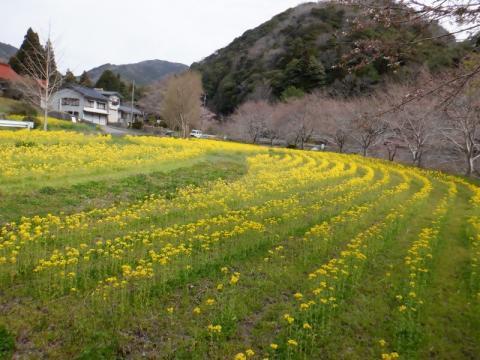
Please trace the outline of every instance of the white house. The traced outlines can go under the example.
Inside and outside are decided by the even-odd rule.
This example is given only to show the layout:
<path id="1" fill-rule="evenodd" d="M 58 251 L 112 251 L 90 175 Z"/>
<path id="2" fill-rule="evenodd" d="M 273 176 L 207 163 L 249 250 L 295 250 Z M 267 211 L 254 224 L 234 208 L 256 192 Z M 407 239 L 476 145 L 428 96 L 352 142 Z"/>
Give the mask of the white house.
<path id="1" fill-rule="evenodd" d="M 77 85 L 70 85 L 61 89 L 52 96 L 51 103 L 51 110 L 70 114 L 78 119 L 100 125 L 115 124 L 120 123 L 126 125 L 131 122 L 132 114 L 132 108 L 121 107 L 121 96 L 118 92 L 104 91 L 101 89 L 93 89 Z M 143 113 L 137 109 L 133 108 L 133 119 L 135 121 L 142 119 Z"/>

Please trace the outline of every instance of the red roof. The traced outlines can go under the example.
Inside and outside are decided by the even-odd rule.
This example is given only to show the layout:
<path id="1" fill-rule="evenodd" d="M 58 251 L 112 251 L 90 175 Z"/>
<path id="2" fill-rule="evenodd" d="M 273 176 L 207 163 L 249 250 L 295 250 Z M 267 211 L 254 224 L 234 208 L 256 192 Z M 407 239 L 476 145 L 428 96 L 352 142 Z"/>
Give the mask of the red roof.
<path id="1" fill-rule="evenodd" d="M 20 77 L 10 66 L 10 65 L 4 63 L 0 63 L 0 79 L 4 80 L 15 81 L 20 79 Z"/>

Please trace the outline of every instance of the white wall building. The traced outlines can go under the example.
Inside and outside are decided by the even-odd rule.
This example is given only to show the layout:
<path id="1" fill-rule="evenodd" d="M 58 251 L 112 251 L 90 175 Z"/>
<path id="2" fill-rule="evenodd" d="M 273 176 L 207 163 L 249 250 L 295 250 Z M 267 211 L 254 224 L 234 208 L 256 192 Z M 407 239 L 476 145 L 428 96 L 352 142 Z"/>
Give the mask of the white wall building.
<path id="1" fill-rule="evenodd" d="M 70 114 L 80 120 L 102 125 L 113 124 L 117 124 L 128 125 L 131 121 L 132 116 L 130 107 L 121 106 L 121 96 L 118 92 L 104 91 L 101 89 L 93 89 L 77 85 L 69 85 L 55 93 L 52 97 L 51 102 L 51 110 Z M 133 108 L 133 121 L 143 120 L 143 113 L 137 109 Z M 125 113 L 128 108 L 128 114 Z"/>

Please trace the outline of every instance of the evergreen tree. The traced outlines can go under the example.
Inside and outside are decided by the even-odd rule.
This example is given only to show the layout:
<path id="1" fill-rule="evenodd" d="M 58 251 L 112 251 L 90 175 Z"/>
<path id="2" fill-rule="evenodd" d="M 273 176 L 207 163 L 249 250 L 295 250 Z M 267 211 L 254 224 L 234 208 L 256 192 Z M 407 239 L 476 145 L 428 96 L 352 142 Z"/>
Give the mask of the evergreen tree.
<path id="1" fill-rule="evenodd" d="M 310 92 L 314 89 L 323 85 L 325 77 L 325 71 L 323 65 L 317 61 L 317 60 L 313 55 L 309 55 L 306 53 L 299 59 L 294 59 L 286 66 L 284 81 L 284 89 L 293 86 L 306 92 Z"/>
<path id="2" fill-rule="evenodd" d="M 31 68 L 33 66 L 39 66 L 43 68 L 46 62 L 45 57 L 45 50 L 40 43 L 39 37 L 37 33 L 32 30 L 32 28 L 29 28 L 22 44 L 20 48 L 16 54 L 12 57 L 10 59 L 9 63 L 13 70 L 22 75 L 27 75 L 28 73 L 27 69 Z"/>
<path id="3" fill-rule="evenodd" d="M 117 77 L 111 70 L 105 70 L 95 84 L 96 89 L 97 88 L 103 88 L 104 90 L 113 91 L 118 91 L 118 87 L 119 85 Z"/>
<path id="4" fill-rule="evenodd" d="M 80 85 L 86 87 L 92 87 L 92 83 L 90 78 L 87 72 L 85 70 L 80 77 L 79 82 Z"/>
<path id="5" fill-rule="evenodd" d="M 68 69 L 67 70 L 65 76 L 63 78 L 63 83 L 68 84 L 76 84 L 77 82 L 77 80 L 74 74 Z"/>
<path id="6" fill-rule="evenodd" d="M 49 38 L 45 46 L 44 53 L 45 60 L 44 65 L 48 60 L 49 68 L 49 74 L 51 74 L 50 78 L 56 76 L 60 75 L 56 72 L 58 72 L 56 64 L 54 52 L 52 43 L 51 42 Z M 47 56 L 49 56 L 49 59 L 47 59 Z"/>
<path id="7" fill-rule="evenodd" d="M 108 91 L 114 91 L 118 92 L 124 96 L 128 96 L 128 91 L 127 86 L 121 79 L 120 75 L 114 73 L 110 70 L 105 70 L 102 74 L 98 80 L 95 85 L 96 88 L 102 88 Z"/>

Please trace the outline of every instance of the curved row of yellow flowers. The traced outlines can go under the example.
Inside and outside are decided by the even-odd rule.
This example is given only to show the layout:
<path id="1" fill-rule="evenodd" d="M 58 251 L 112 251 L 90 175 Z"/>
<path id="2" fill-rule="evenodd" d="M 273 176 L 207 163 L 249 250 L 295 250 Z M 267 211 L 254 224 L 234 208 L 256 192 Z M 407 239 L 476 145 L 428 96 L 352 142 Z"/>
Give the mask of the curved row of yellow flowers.
<path id="1" fill-rule="evenodd" d="M 427 288 L 430 270 L 442 224 L 450 205 L 457 193 L 457 183 L 446 178 L 442 181 L 448 189 L 433 212 L 433 220 L 429 226 L 421 229 L 417 239 L 410 246 L 404 259 L 404 265 L 407 273 L 401 287 L 396 292 L 394 301 L 395 307 L 392 311 L 395 320 L 396 328 L 396 338 L 392 344 L 387 343 L 384 339 L 381 339 L 381 347 L 385 349 L 392 345 L 396 347 L 396 351 L 383 353 L 381 359 L 388 360 L 393 359 L 399 356 L 399 349 L 408 349 L 411 344 L 418 340 L 419 329 L 418 316 L 424 304 L 424 292 Z"/>
<path id="2" fill-rule="evenodd" d="M 282 314 L 280 322 L 285 327 L 281 333 L 286 342 L 274 341 L 270 349 L 270 355 L 274 356 L 276 352 L 282 350 L 289 356 L 294 352 L 307 354 L 315 336 L 327 329 L 329 319 L 334 313 L 339 304 L 338 302 L 343 296 L 348 283 L 358 281 L 362 266 L 367 258 L 369 243 L 382 238 L 381 234 L 394 223 L 398 221 L 403 217 L 403 213 L 410 206 L 426 198 L 431 191 L 431 184 L 427 178 L 422 177 L 423 187 L 412 198 L 402 205 L 392 207 L 390 211 L 383 219 L 364 231 L 355 236 L 340 253 L 338 257 L 333 258 L 314 271 L 308 274 L 309 283 L 305 292 L 297 291 L 293 297 L 297 303 L 297 309 L 293 308 L 291 313 Z M 362 214 L 375 209 L 387 199 L 391 199 L 397 194 L 408 191 L 410 187 L 410 178 L 406 176 L 404 182 L 391 189 L 387 189 L 375 201 L 354 210 L 345 210 L 342 214 L 338 215 L 334 221 L 340 223 L 359 220 Z M 333 234 L 329 223 L 325 222 L 307 231 L 305 235 L 305 241 L 329 241 Z"/>
<path id="3" fill-rule="evenodd" d="M 374 177 L 373 169 L 369 169 L 368 173 L 362 178 L 356 178 L 349 181 L 341 186 L 349 190 L 347 193 L 336 198 L 329 202 L 329 206 L 337 206 L 353 200 L 362 193 L 364 193 L 368 190 L 374 191 L 379 188 L 387 184 L 390 180 L 389 174 L 383 173 L 383 176 L 369 188 L 365 187 L 367 183 L 372 181 Z M 222 302 L 228 300 L 223 297 L 215 295 L 223 291 L 225 284 L 221 283 L 217 285 L 212 294 L 206 295 L 206 300 L 193 305 L 192 313 L 196 315 L 202 314 L 211 311 L 213 305 L 217 305 L 217 309 L 222 306 Z M 214 337 L 218 336 L 222 331 L 222 324 L 210 322 L 205 327 L 210 334 Z M 284 246 L 275 246 L 273 249 L 268 251 L 268 254 L 280 254 Z M 245 354 L 241 353 L 238 354 L 239 358 L 242 356 L 253 356 L 255 352 L 251 349 L 246 349 Z M 345 211 L 345 217 L 353 220 L 355 211 Z M 296 216 L 300 217 L 306 215 L 296 208 Z M 288 217 L 289 209 L 285 207 L 284 219 Z M 340 218 L 336 216 L 331 219 L 337 220 L 337 223 L 341 223 Z M 364 185 L 360 188 L 356 189 L 354 185 Z M 227 267 L 223 267 L 221 272 L 227 271 Z M 322 210 L 322 207 L 317 207 L 318 212 Z M 230 282 L 236 277 L 234 273 Z M 391 192 L 387 190 L 385 194 L 387 195 Z M 172 311 L 175 307 L 169 307 Z M 266 262 L 270 258 L 265 258 Z"/>
<path id="4" fill-rule="evenodd" d="M 122 279 L 112 275 L 99 283 L 105 297 L 108 289 L 116 289 L 125 287 L 128 282 L 154 277 L 153 269 L 156 263 L 163 272 L 168 272 L 166 265 L 173 262 L 178 257 L 192 257 L 192 254 L 210 252 L 229 239 L 237 237 L 247 232 L 264 232 L 266 227 L 275 225 L 285 220 L 300 216 L 327 205 L 346 201 L 352 197 L 343 195 L 328 201 L 329 194 L 333 195 L 347 189 L 356 189 L 355 183 L 360 184 L 360 179 L 365 184 L 373 179 L 374 174 L 371 168 L 364 176 L 349 180 L 343 184 L 338 184 L 311 192 L 296 193 L 283 199 L 269 200 L 261 206 L 256 205 L 240 210 L 230 211 L 224 214 L 208 218 L 204 218 L 192 223 L 162 228 L 155 228 L 144 231 L 129 233 L 124 237 L 104 242 L 98 241 L 96 248 L 73 249 L 69 248 L 62 251 L 56 251 L 46 260 L 41 259 L 34 272 L 42 272 L 48 270 L 51 275 L 53 269 L 58 269 L 60 280 L 68 273 L 73 272 L 78 275 L 83 271 L 88 272 L 92 265 L 92 257 L 96 256 L 100 258 L 97 262 L 107 258 L 111 260 L 108 264 L 110 273 L 116 273 L 121 267 Z M 300 205 L 302 199 L 308 196 L 315 201 L 306 207 Z M 124 269 L 132 269 L 132 265 L 135 270 L 132 277 L 132 271 Z M 72 267 L 71 271 L 67 270 L 68 265 Z M 129 260 L 128 264 L 122 263 Z M 81 264 L 86 264 L 82 269 Z"/>
<path id="5" fill-rule="evenodd" d="M 152 195 L 144 201 L 127 206 L 119 206 L 62 216 L 48 214 L 44 217 L 22 218 L 19 223 L 9 223 L 0 228 L 0 263 L 14 262 L 18 259 L 15 253 L 22 247 L 35 243 L 41 238 L 43 242 L 50 239 L 69 238 L 73 232 L 78 239 L 79 231 L 88 237 L 97 229 L 100 234 L 104 233 L 106 227 L 113 228 L 124 227 L 138 220 L 145 221 L 158 216 L 164 217 L 170 213 L 181 212 L 185 215 L 200 209 L 205 210 L 214 209 L 218 213 L 226 211 L 233 205 L 253 200 L 269 191 L 274 192 L 285 192 L 302 187 L 304 175 L 299 170 L 312 173 L 312 181 L 320 181 L 328 178 L 352 175 L 357 171 L 357 166 L 351 166 L 346 172 L 344 163 L 336 162 L 328 171 L 324 171 L 330 163 L 321 158 L 316 171 L 312 171 L 314 167 L 309 158 L 305 166 L 295 167 L 294 163 L 298 165 L 298 158 L 287 157 L 278 159 L 273 157 L 266 159 L 262 155 L 249 160 L 252 168 L 258 168 L 257 164 L 261 163 L 287 175 L 275 180 L 272 176 L 263 175 L 257 171 L 252 171 L 250 175 L 240 181 L 228 184 L 223 181 L 218 181 L 205 188 L 188 188 L 179 190 L 176 198 L 172 201 Z M 7 249 L 11 249 L 14 253 L 7 254 Z M 301 162 L 306 159 L 299 157 Z M 278 164 L 272 164 L 276 159 Z M 56 240 L 64 244 L 65 241 Z"/>
<path id="6" fill-rule="evenodd" d="M 347 221 L 348 219 L 353 220 L 357 220 L 360 218 L 360 214 L 364 214 L 366 209 L 373 209 L 368 207 L 359 207 L 353 210 L 344 211 L 343 216 L 334 216 L 332 219 L 333 224 L 340 224 Z M 385 184 L 389 182 L 389 174 L 374 184 L 369 190 L 375 191 L 378 188 Z M 210 323 L 207 327 L 208 331 L 217 334 L 221 332 L 222 326 L 221 324 L 214 324 Z M 281 254 L 283 246 L 276 246 L 267 253 L 271 254 Z M 381 195 L 379 202 L 392 194 L 391 190 L 387 190 L 382 198 Z M 244 353 L 240 353 L 236 356 L 245 356 L 250 353 L 251 354 L 255 352 L 251 349 L 249 349 Z M 348 194 L 342 198 L 352 200 L 356 197 Z M 199 313 L 201 304 L 193 309 L 193 313 Z M 351 193 L 356 193 L 356 191 L 352 188 Z M 404 184 L 399 188 L 404 188 L 406 184 Z M 265 262 L 269 260 L 269 258 L 265 258 Z M 215 297 L 210 295 L 209 298 L 210 299 Z M 307 233 L 310 235 L 313 233 L 309 232 Z M 223 288 L 222 284 L 218 285 Z M 365 186 L 362 190 L 365 191 Z M 335 204 L 333 201 L 331 205 Z M 327 221 L 323 222 L 327 224 Z M 341 201 L 342 197 L 339 198 Z M 206 309 L 208 310 L 211 306 Z M 274 345 L 278 347 L 275 343 Z"/>

